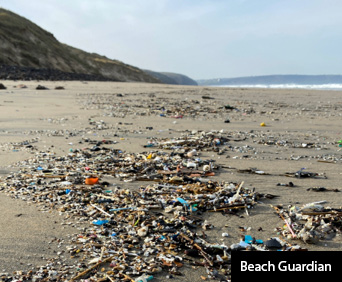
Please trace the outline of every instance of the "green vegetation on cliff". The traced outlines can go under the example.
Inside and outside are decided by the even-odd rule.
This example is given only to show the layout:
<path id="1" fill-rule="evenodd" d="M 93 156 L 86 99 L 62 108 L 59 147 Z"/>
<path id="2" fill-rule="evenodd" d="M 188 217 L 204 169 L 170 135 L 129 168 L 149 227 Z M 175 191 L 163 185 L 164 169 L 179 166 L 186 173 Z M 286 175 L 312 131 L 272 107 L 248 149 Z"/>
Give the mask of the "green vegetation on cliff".
<path id="1" fill-rule="evenodd" d="M 121 81 L 161 82 L 159 80 L 136 67 L 129 65 L 117 60 L 113 60 L 101 55 L 86 52 L 59 42 L 51 33 L 41 28 L 37 25 L 26 19 L 10 11 L 0 8 L 0 64 L 38 68 L 45 68 L 56 69 L 65 72 L 79 73 L 95 75 L 99 75 L 111 79 Z"/>

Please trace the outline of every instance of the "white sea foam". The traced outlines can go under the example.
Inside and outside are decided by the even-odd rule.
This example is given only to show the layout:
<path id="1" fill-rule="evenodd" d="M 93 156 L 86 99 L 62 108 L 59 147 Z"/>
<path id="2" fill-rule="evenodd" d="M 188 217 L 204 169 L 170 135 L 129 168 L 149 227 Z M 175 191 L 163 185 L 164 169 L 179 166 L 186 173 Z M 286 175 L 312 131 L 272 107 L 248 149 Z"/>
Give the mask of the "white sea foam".
<path id="1" fill-rule="evenodd" d="M 214 86 L 219 87 L 240 88 L 265 88 L 284 89 L 303 89 L 324 90 L 342 90 L 342 84 L 330 84 L 310 85 L 290 84 L 257 84 L 253 85 L 211 85 Z"/>

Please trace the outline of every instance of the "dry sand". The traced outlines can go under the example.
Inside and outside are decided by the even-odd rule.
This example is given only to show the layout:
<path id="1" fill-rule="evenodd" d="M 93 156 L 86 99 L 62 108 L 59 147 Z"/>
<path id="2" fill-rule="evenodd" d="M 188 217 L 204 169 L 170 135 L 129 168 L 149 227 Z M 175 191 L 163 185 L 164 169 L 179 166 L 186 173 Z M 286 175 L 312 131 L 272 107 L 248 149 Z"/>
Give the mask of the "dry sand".
<path id="1" fill-rule="evenodd" d="M 238 243 L 241 233 L 239 226 L 248 227 L 251 235 L 263 240 L 277 235 L 275 228 L 283 225 L 268 204 L 301 205 L 325 199 L 330 207 L 341 207 L 341 193 L 329 192 L 319 193 L 306 190 L 311 187 L 321 187 L 341 189 L 341 168 L 342 156 L 337 141 L 342 139 L 341 124 L 342 92 L 334 91 L 255 89 L 237 89 L 130 83 L 98 82 L 32 82 L 2 81 L 8 90 L 0 90 L 0 143 L 1 175 L 4 182 L 8 172 L 16 169 L 16 162 L 29 158 L 33 152 L 14 147 L 12 143 L 28 141 L 40 151 L 53 151 L 60 155 L 67 155 L 70 149 L 82 148 L 85 144 L 78 144 L 82 138 L 107 139 L 119 142 L 111 146 L 130 152 L 149 151 L 143 147 L 150 137 L 177 137 L 186 130 L 224 130 L 241 139 L 248 135 L 247 140 L 230 142 L 231 147 L 222 155 L 211 152 L 203 152 L 201 157 L 214 159 L 216 163 L 229 168 L 222 168 L 214 180 L 238 182 L 244 181 L 244 186 L 255 189 L 260 192 L 274 194 L 280 197 L 259 204 L 250 211 L 250 215 L 241 217 L 212 213 L 206 216 L 215 228 L 208 232 L 208 241 L 229 244 Z M 68 235 L 79 233 L 76 227 L 61 225 L 63 218 L 56 213 L 42 213 L 34 206 L 0 193 L 0 228 L 1 232 L 0 249 L 0 271 L 28 270 L 34 266 L 44 264 L 44 258 L 53 257 L 57 251 L 62 251 L 66 244 L 59 245 L 54 239 L 68 240 Z M 322 241 L 315 245 L 306 245 L 302 242 L 297 243 L 310 250 L 342 250 L 342 239 L 338 236 L 330 240 Z M 301 167 L 313 172 L 326 173 L 327 179 L 296 179 L 275 175 L 298 171 Z M 154 110 L 158 106 L 173 110 L 174 114 L 182 114 L 182 110 L 188 110 L 182 119 L 160 117 Z M 256 168 L 272 175 L 261 175 L 237 173 L 236 169 Z M 296 148 L 288 146 L 265 145 L 266 141 L 281 140 L 300 145 Z M 180 281 L 198 281 L 198 274 L 185 270 L 185 275 Z M 57 130 L 72 132 L 72 136 L 53 137 Z M 118 180 L 114 180 L 118 185 L 139 187 L 145 183 L 122 183 Z M 226 111 L 216 110 L 228 104 L 240 110 Z M 295 187 L 276 186 L 277 183 L 287 183 L 294 182 Z M 314 148 L 302 148 L 301 143 L 314 143 Z M 35 90 L 38 84 L 46 86 L 50 90 Z M 53 90 L 57 86 L 63 86 L 65 90 Z M 223 231 L 229 233 L 229 237 L 222 238 Z M 100 126 L 96 128 L 89 121 L 97 122 Z M 209 96 L 214 99 L 202 99 L 201 96 Z M 28 88 L 20 88 L 19 84 L 25 84 Z M 318 162 L 327 159 L 334 162 Z M 108 128 L 101 130 L 101 124 Z M 223 122 L 229 118 L 231 123 Z M 261 127 L 263 121 L 267 126 Z"/>

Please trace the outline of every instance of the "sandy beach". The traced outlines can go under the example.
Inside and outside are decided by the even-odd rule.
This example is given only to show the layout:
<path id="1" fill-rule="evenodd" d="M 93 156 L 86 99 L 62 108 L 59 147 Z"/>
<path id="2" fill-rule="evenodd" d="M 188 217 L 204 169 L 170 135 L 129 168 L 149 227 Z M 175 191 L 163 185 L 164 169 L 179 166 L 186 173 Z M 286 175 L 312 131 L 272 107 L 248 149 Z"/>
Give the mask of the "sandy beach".
<path id="1" fill-rule="evenodd" d="M 341 92 L 333 91 L 274 89 L 240 89 L 133 83 L 95 82 L 0 81 L 8 88 L 0 91 L 0 159 L 1 187 L 12 180 L 7 175 L 20 169 L 22 162 L 43 152 L 62 157 L 90 146 L 85 140 L 109 140 L 107 148 L 147 155 L 156 148 L 143 147 L 153 138 L 167 140 L 197 131 L 225 133 L 230 139 L 216 152 L 208 150 L 199 151 L 199 157 L 204 160 L 210 159 L 218 168 L 209 180 L 239 183 L 260 193 L 278 196 L 272 199 L 262 199 L 246 213 L 242 211 L 237 215 L 209 212 L 201 216 L 212 224 L 213 228 L 205 231 L 208 242 L 229 246 L 240 241 L 241 236 L 248 234 L 263 241 L 271 237 L 281 237 L 276 229 L 285 225 L 270 205 L 296 206 L 301 207 L 306 204 L 326 200 L 325 207 L 341 208 L 341 193 L 332 191 L 336 189 L 341 190 L 341 170 L 342 156 L 338 141 L 342 139 L 341 124 Z M 47 210 L 21 195 L 17 196 L 7 188 L 0 188 L 0 227 L 1 231 L 0 272 L 28 271 L 45 264 L 48 259 L 59 257 L 63 263 L 77 264 L 70 256 L 66 249 L 70 242 L 90 222 L 74 223 L 72 218 L 55 209 Z M 342 243 L 340 232 L 328 239 L 322 239 L 314 244 L 307 244 L 300 240 L 283 239 L 309 250 L 342 251 Z M 202 266 L 196 271 L 186 266 L 179 270 L 184 276 L 175 276 L 174 281 L 201 281 L 206 272 Z M 111 185 L 133 190 L 150 183 L 142 181 L 123 181 L 117 178 L 107 176 L 103 178 Z M 300 170 L 317 173 L 317 177 L 300 178 L 285 176 Z M 166 281 L 166 273 L 158 275 L 154 281 Z M 309 188 L 325 187 L 325 192 L 315 192 Z M 35 90 L 39 84 L 46 86 L 48 90 Z M 290 182 L 294 183 L 293 187 L 286 185 Z M 56 90 L 57 85 L 64 89 Z M 226 238 L 221 235 L 228 232 Z"/>

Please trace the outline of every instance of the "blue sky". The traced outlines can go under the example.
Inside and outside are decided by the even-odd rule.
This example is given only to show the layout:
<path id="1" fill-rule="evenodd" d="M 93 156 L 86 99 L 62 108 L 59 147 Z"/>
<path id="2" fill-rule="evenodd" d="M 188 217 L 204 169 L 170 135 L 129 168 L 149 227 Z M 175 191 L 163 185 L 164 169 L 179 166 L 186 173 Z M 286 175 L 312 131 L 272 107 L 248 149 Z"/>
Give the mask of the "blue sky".
<path id="1" fill-rule="evenodd" d="M 89 52 L 93 52 L 145 69 L 182 73 L 194 79 L 248 76 L 278 74 L 342 74 L 342 58 L 341 54 L 342 36 L 342 1 L 338 0 L 29 0 L 0 0 L 0 6 L 27 18 L 52 33 L 59 41 Z"/>

